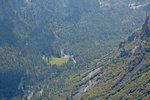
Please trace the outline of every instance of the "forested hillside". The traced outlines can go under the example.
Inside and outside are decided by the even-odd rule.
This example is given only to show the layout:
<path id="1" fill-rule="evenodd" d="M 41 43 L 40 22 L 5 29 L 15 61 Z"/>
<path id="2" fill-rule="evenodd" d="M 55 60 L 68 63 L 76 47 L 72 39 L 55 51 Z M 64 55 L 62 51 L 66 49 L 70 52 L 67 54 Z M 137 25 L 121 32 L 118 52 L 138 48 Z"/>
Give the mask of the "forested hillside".
<path id="1" fill-rule="evenodd" d="M 95 64 L 95 66 L 94 70 L 90 70 L 87 72 L 83 74 L 77 74 L 79 75 L 74 78 L 78 84 L 76 84 L 75 89 L 78 92 L 74 92 L 75 94 L 73 95 L 74 99 L 79 100 L 97 100 L 101 99 L 112 100 L 116 99 L 117 100 L 123 99 L 130 100 L 149 100 L 150 96 L 150 66 L 150 15 L 146 20 L 144 24 L 141 29 L 135 31 L 132 35 L 128 37 L 126 41 L 120 43 L 118 50 L 114 51 L 114 52 L 109 54 L 103 58 L 99 59 Z M 78 82 L 80 79 L 80 83 Z"/>
<path id="2" fill-rule="evenodd" d="M 79 83 L 75 81 L 83 82 L 73 78 L 81 72 L 87 71 L 99 66 L 94 65 L 97 60 L 102 57 L 114 51 L 118 44 L 130 35 L 132 31 L 140 27 L 143 23 L 145 18 L 149 13 L 149 9 L 150 5 L 149 0 L 138 1 L 128 0 L 60 0 L 1 0 L 0 3 L 0 99 L 5 100 L 13 100 L 15 99 L 19 100 L 23 99 L 24 100 L 28 99 L 35 100 L 41 100 L 42 97 L 45 100 L 58 100 L 73 99 L 76 94 L 78 87 L 74 87 Z"/>

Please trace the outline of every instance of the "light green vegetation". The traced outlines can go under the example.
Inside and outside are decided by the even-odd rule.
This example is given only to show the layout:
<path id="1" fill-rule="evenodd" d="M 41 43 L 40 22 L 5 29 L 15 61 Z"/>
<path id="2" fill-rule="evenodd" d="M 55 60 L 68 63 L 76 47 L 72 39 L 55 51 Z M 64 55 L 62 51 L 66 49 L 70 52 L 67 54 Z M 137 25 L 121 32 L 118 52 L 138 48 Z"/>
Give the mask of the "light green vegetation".
<path id="1" fill-rule="evenodd" d="M 67 7 L 68 3 L 68 0 L 62 0 L 63 7 Z"/>
<path id="2" fill-rule="evenodd" d="M 57 66 L 61 66 L 62 64 L 67 63 L 69 58 L 60 58 L 54 57 L 52 56 L 49 61 L 49 63 L 53 65 L 56 64 Z"/>
<path id="3" fill-rule="evenodd" d="M 145 67 L 149 61 L 147 53 L 142 54 L 141 51 L 145 49 L 148 53 L 149 50 L 149 45 L 144 45 L 143 49 L 138 52 L 142 45 L 139 45 L 140 40 L 136 39 L 136 41 L 130 41 L 133 43 L 125 42 L 126 46 L 117 52 L 117 58 L 115 58 L 115 54 L 112 54 L 114 59 L 110 59 L 106 60 L 104 55 L 109 53 L 115 49 L 122 40 L 130 35 L 133 30 L 140 27 L 145 17 L 145 11 L 139 9 L 131 10 L 128 6 L 131 0 L 105 0 L 106 2 L 102 1 L 103 7 L 99 5 L 98 0 L 26 0 L 28 3 L 23 0 L 14 0 L 14 2 L 10 1 L 1 0 L 0 3 L 1 8 L 0 9 L 0 19 L 3 19 L 0 22 L 0 89 L 0 100 L 21 100 L 24 95 L 21 90 L 18 90 L 18 86 L 23 78 L 23 85 L 24 89 L 33 90 L 32 100 L 41 100 L 41 98 L 45 100 L 72 100 L 72 97 L 78 92 L 78 88 L 87 80 L 82 81 L 82 76 L 85 77 L 89 73 L 96 68 L 103 66 L 102 73 L 98 73 L 99 75 L 100 83 L 92 89 L 81 95 L 85 99 L 93 100 L 95 95 L 95 100 L 98 96 L 106 98 L 110 95 L 109 91 L 113 93 L 110 88 L 113 84 L 114 85 L 128 72 L 128 65 L 131 65 L 129 69 L 131 71 L 140 60 L 143 55 L 147 55 L 143 60 L 146 58 L 145 63 Z M 66 55 L 77 62 L 76 65 L 73 60 L 69 60 L 63 57 L 62 58 L 58 57 Z M 64 55 L 61 55 L 60 49 L 64 48 Z M 120 51 L 125 57 L 119 58 Z M 46 55 L 45 60 L 41 59 L 41 55 Z M 98 64 L 93 64 L 95 60 L 93 59 L 98 59 Z M 8 18 L 8 21 L 2 18 Z M 146 78 L 144 74 L 142 79 Z M 89 93 L 89 97 L 85 95 Z M 146 1 L 142 1 L 142 4 Z M 133 50 L 135 53 L 131 53 Z M 127 91 L 130 88 L 126 88 Z"/>
<path id="4" fill-rule="evenodd" d="M 51 56 L 50 58 L 48 57 L 42 56 L 44 57 L 42 57 L 45 62 L 49 65 L 49 64 L 52 65 L 62 66 L 63 64 L 68 62 L 69 58 L 60 58 Z"/>

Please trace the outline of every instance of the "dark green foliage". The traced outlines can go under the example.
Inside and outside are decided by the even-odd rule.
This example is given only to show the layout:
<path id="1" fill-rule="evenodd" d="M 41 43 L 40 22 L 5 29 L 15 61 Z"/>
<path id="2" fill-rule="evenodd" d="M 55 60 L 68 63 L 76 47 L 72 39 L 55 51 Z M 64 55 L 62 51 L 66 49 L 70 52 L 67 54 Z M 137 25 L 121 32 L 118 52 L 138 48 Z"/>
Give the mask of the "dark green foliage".
<path id="1" fill-rule="evenodd" d="M 17 37 L 16 36 L 13 32 L 14 25 L 13 24 L 13 23 L 7 20 L 2 20 L 4 21 L 0 21 L 0 45 L 5 44 L 3 43 L 8 43 L 10 45 L 15 45 L 17 41 Z"/>
<path id="2" fill-rule="evenodd" d="M 73 95 L 77 93 L 78 86 L 85 84 L 87 80 L 82 83 L 81 77 L 82 78 L 90 72 L 86 72 L 82 77 L 82 73 L 87 70 L 90 70 L 100 65 L 105 66 L 100 73 L 94 75 L 94 77 L 101 74 L 103 75 L 96 80 L 101 80 L 106 83 L 104 86 L 106 87 L 106 91 L 100 91 L 104 97 L 104 98 L 108 98 L 120 91 L 121 91 L 122 87 L 117 89 L 118 83 L 125 76 L 126 72 L 132 72 L 135 65 L 139 64 L 141 59 L 147 59 L 138 51 L 133 57 L 129 49 L 133 49 L 131 45 L 128 46 L 132 48 L 125 47 L 129 42 L 133 42 L 133 46 L 135 44 L 134 39 L 135 37 L 138 38 L 138 35 L 133 36 L 130 38 L 128 38 L 128 42 L 123 43 L 120 47 L 119 51 L 123 50 L 123 52 L 117 54 L 118 56 L 114 59 L 110 59 L 106 56 L 100 60 L 99 58 L 104 55 L 108 53 L 113 51 L 115 47 L 117 47 L 118 43 L 128 36 L 132 30 L 138 27 L 143 23 L 144 15 L 144 11 L 140 9 L 134 11 L 128 8 L 127 5 L 129 1 L 109 0 L 111 5 L 107 5 L 102 8 L 100 8 L 97 0 L 28 0 L 24 0 L 20 1 L 16 0 L 9 0 L 9 2 L 5 2 L 2 0 L 0 3 L 0 12 L 2 12 L 0 15 L 0 99 L 24 99 L 31 96 L 31 99 L 35 100 L 39 100 L 43 99 L 48 100 L 68 100 L 73 99 Z M 64 53 L 67 55 L 73 55 L 73 56 L 77 63 L 75 64 L 71 58 L 70 58 L 68 62 L 59 67 L 55 65 L 50 65 L 43 61 L 42 56 L 44 55 L 48 57 L 54 56 L 60 58 L 61 56 L 60 50 L 64 48 Z M 93 99 L 101 97 L 96 92 L 93 96 L 91 92 L 89 99 Z M 146 47 L 141 49 L 145 53 L 149 53 L 149 47 L 147 44 Z M 24 90 L 19 90 L 18 87 L 21 81 L 22 80 Z M 109 62 L 102 63 L 95 65 L 98 60 L 103 61 L 108 60 Z M 130 62 L 130 68 L 127 68 L 124 64 L 124 62 L 127 66 Z M 133 93 L 137 90 L 133 89 L 128 92 Z M 110 91 L 113 86 L 116 91 Z M 89 94 L 80 98 L 88 97 Z M 3 20 L 5 15 L 7 20 Z M 134 78 L 140 77 L 140 74 Z M 150 66 L 146 65 L 146 69 Z M 111 61 L 113 64 L 109 65 Z M 134 58 L 138 55 L 137 59 Z M 147 37 L 141 37 L 144 39 Z M 109 84 L 112 80 L 112 84 Z M 128 56 L 130 58 L 128 61 Z M 114 79 L 110 79 L 113 77 Z M 94 78 L 90 78 L 91 80 Z M 4 6 L 9 5 L 11 6 Z M 124 60 L 117 60 L 122 59 Z"/>
<path id="3" fill-rule="evenodd" d="M 88 99 L 89 99 L 93 98 L 94 100 L 99 99 L 105 99 L 109 100 L 118 99 L 116 100 L 125 99 L 132 99 L 132 100 L 136 99 L 144 100 L 148 98 L 150 90 L 149 91 L 149 86 L 150 78 L 149 80 L 150 75 L 150 71 L 149 67 L 150 61 L 149 63 L 150 58 L 150 54 L 149 52 L 145 52 L 145 48 L 150 48 L 149 43 L 150 45 L 150 39 L 142 30 L 136 32 L 137 38 L 131 41 L 126 40 L 124 43 L 124 46 L 114 53 L 113 57 L 112 57 L 109 62 L 108 60 L 104 61 L 98 65 L 96 66 L 99 67 L 103 67 L 105 68 L 99 72 L 104 72 L 97 76 L 101 79 L 97 85 L 92 89 L 87 92 L 86 92 L 78 97 L 76 97 L 77 100 Z M 122 48 L 127 52 L 133 52 L 131 53 L 130 53 L 124 57 L 120 56 L 118 58 L 117 55 L 120 54 L 121 56 L 120 50 Z M 134 53 L 133 50 L 136 48 L 134 47 L 141 45 L 142 42 L 142 45 L 139 50 L 137 47 Z M 112 62 L 114 59 L 118 61 L 114 64 L 112 64 Z M 148 26 L 150 24 L 148 23 L 144 25 Z M 131 37 L 135 35 L 135 33 L 131 36 Z M 141 38 L 142 36 L 142 40 Z M 104 66 L 103 64 L 104 62 Z"/>
<path id="4" fill-rule="evenodd" d="M 146 21 L 143 26 L 142 29 L 146 34 L 149 38 L 150 36 L 150 17 L 147 17 Z"/>
<path id="5" fill-rule="evenodd" d="M 18 90 L 18 85 L 20 82 L 21 76 L 22 78 L 22 73 L 20 72 L 18 72 L 15 70 L 16 71 L 12 71 L 0 73 L 0 77 L 1 75 L 0 80 L 0 89 L 1 97 L 3 94 L 3 96 L 8 98 L 9 99 L 13 97 L 18 95 L 19 91 Z"/>

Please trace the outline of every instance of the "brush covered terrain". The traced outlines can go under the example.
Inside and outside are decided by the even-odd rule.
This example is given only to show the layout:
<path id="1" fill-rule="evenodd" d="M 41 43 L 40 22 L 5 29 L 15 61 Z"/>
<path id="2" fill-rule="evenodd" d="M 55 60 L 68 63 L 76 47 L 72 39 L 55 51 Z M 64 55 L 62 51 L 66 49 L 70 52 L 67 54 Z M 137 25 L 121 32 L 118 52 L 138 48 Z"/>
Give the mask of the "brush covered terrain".
<path id="1" fill-rule="evenodd" d="M 0 100 L 42 100 L 40 99 L 48 100 L 66 100 L 79 99 L 83 100 L 90 99 L 88 100 L 103 99 L 112 99 L 116 98 L 121 99 L 127 98 L 128 99 L 145 99 L 149 98 L 149 43 L 150 39 L 149 38 L 149 18 L 145 23 L 142 28 L 132 32 L 136 29 L 141 27 L 145 19 L 145 16 L 150 14 L 150 5 L 149 0 L 138 0 L 136 1 L 130 0 L 59 0 L 0 0 Z M 127 36 L 128 40 L 124 41 Z M 120 42 L 119 49 L 117 49 L 119 44 Z"/>

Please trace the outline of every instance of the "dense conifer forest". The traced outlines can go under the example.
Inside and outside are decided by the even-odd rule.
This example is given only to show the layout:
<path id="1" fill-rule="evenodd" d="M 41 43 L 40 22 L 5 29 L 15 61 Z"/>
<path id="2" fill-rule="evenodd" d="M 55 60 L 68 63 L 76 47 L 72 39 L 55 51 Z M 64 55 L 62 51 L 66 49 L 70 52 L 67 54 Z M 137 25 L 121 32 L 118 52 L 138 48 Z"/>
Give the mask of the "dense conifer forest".
<path id="1" fill-rule="evenodd" d="M 73 0 L 1 0 L 0 3 L 0 100 L 103 100 L 125 100 L 148 100 L 150 97 L 150 54 L 150 16 L 150 4 L 149 0 Z"/>

